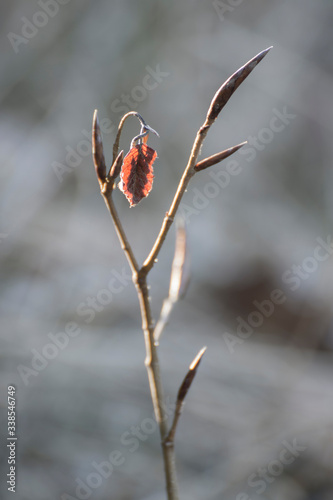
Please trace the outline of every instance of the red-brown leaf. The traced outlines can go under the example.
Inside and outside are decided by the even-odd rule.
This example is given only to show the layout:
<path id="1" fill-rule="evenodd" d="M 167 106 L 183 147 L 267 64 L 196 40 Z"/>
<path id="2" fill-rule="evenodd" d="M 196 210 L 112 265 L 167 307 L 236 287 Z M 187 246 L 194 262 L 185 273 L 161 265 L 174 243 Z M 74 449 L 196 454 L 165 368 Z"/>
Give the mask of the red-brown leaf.
<path id="1" fill-rule="evenodd" d="M 145 144 L 133 146 L 124 159 L 120 176 L 121 180 L 118 186 L 120 190 L 124 193 L 128 200 L 131 207 L 133 207 L 149 194 L 152 188 L 154 175 L 153 174 L 153 164 L 157 156 L 156 151 Z"/>

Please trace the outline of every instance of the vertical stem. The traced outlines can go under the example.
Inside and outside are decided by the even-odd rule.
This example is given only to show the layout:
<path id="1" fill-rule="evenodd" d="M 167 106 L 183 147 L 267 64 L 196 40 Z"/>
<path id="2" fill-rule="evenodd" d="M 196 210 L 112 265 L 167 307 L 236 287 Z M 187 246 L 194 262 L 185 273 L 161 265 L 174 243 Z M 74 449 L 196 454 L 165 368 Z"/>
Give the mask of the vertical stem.
<path id="1" fill-rule="evenodd" d="M 146 273 L 141 272 L 138 265 L 121 223 L 111 195 L 113 186 L 105 182 L 101 190 L 102 195 L 113 220 L 120 243 L 132 271 L 132 278 L 137 290 L 139 300 L 142 323 L 142 329 L 144 334 L 146 353 L 145 365 L 147 370 L 150 391 L 156 420 L 158 424 L 160 433 L 163 456 L 167 495 L 168 500 L 179 500 L 175 461 L 174 450 L 174 446 L 166 443 L 166 439 L 168 429 L 166 420 L 167 416 L 164 410 L 164 401 L 163 390 L 160 373 L 160 368 L 157 350 L 157 347 L 154 342 L 154 326 L 151 313 L 149 292 L 148 290 Z"/>
<path id="2" fill-rule="evenodd" d="M 111 197 L 118 166 L 117 162 L 121 162 L 121 154 L 117 157 L 121 132 L 126 119 L 130 116 L 136 116 L 140 121 L 143 128 L 139 137 L 148 130 L 156 132 L 146 125 L 143 119 L 137 112 L 131 111 L 125 115 L 120 122 L 113 150 L 113 165 L 111 169 L 111 174 L 106 175 L 106 169 L 101 136 L 97 116 L 97 109 L 94 114 L 93 129 L 93 158 L 101 192 L 113 220 L 118 237 L 132 271 L 132 278 L 137 290 L 139 300 L 146 351 L 146 357 L 145 364 L 147 369 L 150 389 L 156 419 L 158 423 L 161 436 L 168 500 L 179 500 L 174 453 L 174 436 L 183 401 L 200 360 L 205 349 L 202 349 L 191 365 L 178 394 L 177 405 L 173 423 L 169 435 L 167 431 L 166 414 L 164 414 L 164 402 L 157 348 L 154 342 L 154 329 L 150 306 L 150 300 L 147 283 L 147 275 L 152 268 L 174 219 L 183 195 L 192 176 L 198 171 L 208 167 L 225 158 L 239 149 L 240 145 L 236 146 L 202 161 L 196 166 L 197 159 L 204 140 L 210 128 L 225 105 L 238 87 L 269 51 L 270 47 L 249 61 L 232 75 L 218 90 L 212 100 L 204 123 L 198 131 L 194 141 L 188 162 L 177 189 L 169 210 L 166 214 L 159 233 L 151 250 L 142 267 L 139 267 L 125 233 Z"/>
<path id="3" fill-rule="evenodd" d="M 160 368 L 158 356 L 157 347 L 154 342 L 154 326 L 151 315 L 150 300 L 147 284 L 147 278 L 139 272 L 135 283 L 139 299 L 142 322 L 142 329 L 144 334 L 146 353 L 145 365 L 147 370 L 150 390 L 156 419 L 159 426 L 164 463 L 164 467 L 166 482 L 167 496 L 168 500 L 179 500 L 175 462 L 174 445 L 170 446 L 166 441 L 168 430 L 166 419 L 167 415 L 163 406 L 164 400 L 163 390 L 160 373 Z"/>

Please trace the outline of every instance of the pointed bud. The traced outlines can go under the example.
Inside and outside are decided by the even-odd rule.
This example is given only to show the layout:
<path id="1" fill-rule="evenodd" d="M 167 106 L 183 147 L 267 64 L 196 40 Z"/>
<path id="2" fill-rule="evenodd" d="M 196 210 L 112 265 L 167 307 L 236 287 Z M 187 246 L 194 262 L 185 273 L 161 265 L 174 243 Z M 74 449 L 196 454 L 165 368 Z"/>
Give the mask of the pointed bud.
<path id="1" fill-rule="evenodd" d="M 194 168 L 196 171 L 200 171 L 205 169 L 220 162 L 226 158 L 233 154 L 246 144 L 247 144 L 247 141 L 244 142 L 239 144 L 233 147 L 227 149 L 221 152 L 211 156 L 197 163 Z"/>
<path id="2" fill-rule="evenodd" d="M 197 369 L 199 365 L 203 355 L 208 347 L 204 346 L 199 352 L 192 362 L 189 368 L 189 370 L 182 383 L 178 392 L 177 399 L 177 404 L 183 402 L 189 390 L 194 378 L 196 374 Z"/>
<path id="3" fill-rule="evenodd" d="M 110 179 L 114 181 L 119 176 L 121 169 L 123 161 L 124 151 L 122 150 L 118 155 L 116 159 L 111 167 L 110 172 L 110 176 L 109 174 Z"/>
<path id="4" fill-rule="evenodd" d="M 92 152 L 96 174 L 99 181 L 101 182 L 105 182 L 106 174 L 106 167 L 104 155 L 103 151 L 103 147 L 102 138 L 99 125 L 98 118 L 97 110 L 95 110 L 93 118 L 92 137 Z"/>
<path id="5" fill-rule="evenodd" d="M 214 122 L 217 117 L 232 95 L 236 90 L 239 86 L 252 71 L 261 60 L 262 60 L 272 47 L 269 47 L 258 54 L 235 72 L 220 88 L 216 93 L 212 101 L 209 109 L 207 115 L 207 119 L 210 123 Z"/>

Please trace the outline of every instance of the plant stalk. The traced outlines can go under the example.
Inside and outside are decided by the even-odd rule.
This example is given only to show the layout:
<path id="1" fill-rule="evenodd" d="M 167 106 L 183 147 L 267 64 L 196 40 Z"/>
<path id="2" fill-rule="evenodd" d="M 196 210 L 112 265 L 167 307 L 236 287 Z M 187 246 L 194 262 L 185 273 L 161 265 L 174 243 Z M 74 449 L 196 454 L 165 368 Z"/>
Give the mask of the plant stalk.
<path id="1" fill-rule="evenodd" d="M 145 364 L 147 371 L 150 390 L 155 416 L 159 429 L 163 454 L 164 470 L 165 474 L 167 495 L 168 500 L 179 500 L 178 487 L 176 472 L 175 461 L 174 446 L 167 443 L 165 439 L 168 433 L 167 420 L 167 414 L 164 408 L 164 399 L 157 348 L 154 342 L 154 324 L 151 313 L 149 292 L 147 284 L 147 276 L 141 272 L 139 268 L 130 244 L 128 241 L 112 199 L 112 186 L 108 187 L 107 182 L 105 186 L 101 191 L 105 202 L 112 218 L 122 248 L 125 254 L 132 271 L 132 279 L 138 294 L 146 352 Z"/>
<path id="2" fill-rule="evenodd" d="M 132 272 L 132 279 L 137 291 L 140 307 L 146 351 L 145 365 L 147 370 L 152 401 L 156 419 L 160 432 L 163 455 L 167 494 L 168 500 L 179 500 L 178 487 L 175 464 L 174 445 L 174 436 L 185 398 L 205 349 L 201 350 L 190 366 L 189 370 L 179 390 L 173 422 L 168 433 L 167 414 L 164 407 L 164 401 L 157 348 L 157 344 L 154 340 L 154 324 L 151 312 L 149 291 L 147 284 L 147 277 L 155 262 L 169 230 L 174 220 L 178 208 L 190 180 L 195 173 L 217 163 L 239 149 L 243 143 L 196 163 L 205 138 L 210 128 L 225 105 L 238 87 L 269 51 L 271 47 L 258 54 L 233 74 L 218 90 L 212 100 L 204 123 L 197 132 L 188 161 L 169 209 L 163 220 L 161 228 L 153 246 L 141 269 L 137 262 L 120 220 L 112 199 L 112 192 L 114 188 L 116 178 L 119 173 L 123 157 L 122 152 L 118 155 L 119 144 L 121 132 L 126 119 L 130 116 L 136 116 L 141 123 L 141 134 L 135 138 L 142 137 L 150 131 L 157 133 L 148 126 L 137 112 L 131 111 L 123 116 L 118 127 L 118 131 L 113 149 L 113 164 L 108 175 L 106 171 L 102 140 L 96 110 L 94 114 L 93 129 L 93 157 L 97 176 L 101 189 L 101 193 L 112 218 L 119 240 Z"/>

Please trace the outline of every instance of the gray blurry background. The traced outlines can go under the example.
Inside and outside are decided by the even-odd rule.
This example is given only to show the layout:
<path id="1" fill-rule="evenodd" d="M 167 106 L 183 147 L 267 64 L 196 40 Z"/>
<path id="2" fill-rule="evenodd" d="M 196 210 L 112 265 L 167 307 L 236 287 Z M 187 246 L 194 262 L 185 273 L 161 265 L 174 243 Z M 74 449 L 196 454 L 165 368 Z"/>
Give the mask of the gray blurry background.
<path id="1" fill-rule="evenodd" d="M 176 449 L 181 498 L 185 500 L 328 500 L 333 498 L 332 265 L 330 250 L 315 251 L 320 237 L 328 247 L 333 230 L 333 157 L 332 41 L 333 3 L 329 0 L 140 1 L 79 0 L 46 2 L 29 0 L 1 3 L 1 111 L 0 115 L 1 181 L 1 372 L 2 438 L 6 438 L 6 385 L 16 384 L 18 412 L 18 500 L 80 499 L 159 500 L 165 497 L 158 433 L 153 428 L 138 304 L 123 254 L 99 191 L 91 159 L 90 133 L 93 110 L 98 107 L 107 161 L 111 161 L 114 130 L 125 110 L 136 109 L 161 136 L 150 138 L 150 145 L 157 149 L 154 188 L 148 199 L 131 211 L 123 194 L 115 192 L 115 200 L 139 262 L 143 261 L 153 243 L 189 155 L 191 145 L 216 90 L 238 67 L 271 44 L 274 48 L 236 92 L 209 133 L 200 158 L 248 139 L 254 146 L 234 156 L 237 174 L 227 177 L 228 160 L 194 177 L 184 198 L 182 210 L 187 220 L 192 279 L 186 297 L 178 304 L 161 341 L 160 354 L 166 394 L 172 404 L 189 363 L 204 344 L 208 349 L 186 403 L 176 436 Z M 150 278 L 153 312 L 157 316 L 167 291 L 174 244 L 172 229 Z M 105 462 L 116 449 L 124 458 L 105 479 L 97 475 L 93 463 Z M 269 300 L 275 288 L 284 291 L 284 302 L 274 306 L 260 322 L 257 305 Z M 127 121 L 120 145 L 127 152 L 131 138 L 139 132 L 136 119 Z M 11 498 L 6 488 L 7 450 L 2 439 L 1 498 Z M 245 339 L 236 334 L 240 320 L 258 320 Z M 136 426 L 147 431 L 136 441 L 127 443 Z M 96 312 L 87 304 L 95 300 Z"/>

